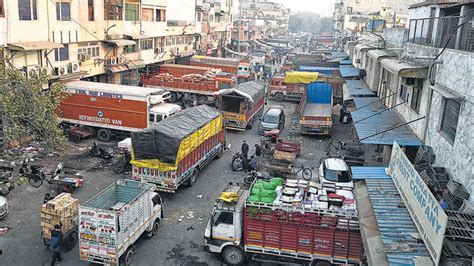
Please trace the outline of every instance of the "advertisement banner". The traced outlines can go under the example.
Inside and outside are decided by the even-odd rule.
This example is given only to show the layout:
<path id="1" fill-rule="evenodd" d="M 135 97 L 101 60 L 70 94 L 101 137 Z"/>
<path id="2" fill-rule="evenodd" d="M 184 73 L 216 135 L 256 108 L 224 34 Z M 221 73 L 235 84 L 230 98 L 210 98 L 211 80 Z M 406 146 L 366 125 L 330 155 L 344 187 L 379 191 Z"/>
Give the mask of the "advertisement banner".
<path id="1" fill-rule="evenodd" d="M 396 187 L 402 198 L 432 258 L 434 263 L 438 266 L 440 258 L 447 221 L 447 216 L 432 193 L 424 182 L 398 144 L 394 142 L 389 165 L 388 173 L 392 178 Z"/>

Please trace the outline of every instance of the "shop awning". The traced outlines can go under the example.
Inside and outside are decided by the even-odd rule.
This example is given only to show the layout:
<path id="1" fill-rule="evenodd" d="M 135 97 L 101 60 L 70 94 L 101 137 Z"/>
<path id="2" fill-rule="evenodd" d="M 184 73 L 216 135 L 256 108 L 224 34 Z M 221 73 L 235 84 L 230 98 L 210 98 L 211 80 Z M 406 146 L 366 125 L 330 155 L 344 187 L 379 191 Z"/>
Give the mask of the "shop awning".
<path id="1" fill-rule="evenodd" d="M 117 39 L 113 40 L 105 40 L 106 43 L 117 47 L 120 47 L 128 45 L 136 45 L 136 42 L 132 40 L 124 39 Z"/>
<path id="2" fill-rule="evenodd" d="M 145 39 L 152 38 L 151 36 L 140 34 L 124 34 L 124 36 L 134 40 Z"/>
<path id="3" fill-rule="evenodd" d="M 382 101 L 378 100 L 378 98 L 354 98 L 354 103 L 357 109 L 350 113 L 354 122 L 354 126 L 361 143 L 381 145 L 392 145 L 395 140 L 402 146 L 419 146 L 422 142 L 412 131 L 409 125 L 402 126 L 406 122 L 400 117 L 398 115 L 394 109 L 387 110 Z M 387 132 L 379 133 L 385 130 L 389 130 Z M 401 126 L 397 128 L 391 129 L 397 126 Z"/>
<path id="4" fill-rule="evenodd" d="M 371 58 L 375 60 L 378 60 L 382 58 L 389 57 L 394 57 L 394 55 L 388 53 L 384 50 L 378 49 L 374 50 L 371 50 L 367 52 L 367 55 Z"/>
<path id="5" fill-rule="evenodd" d="M 376 47 L 371 46 L 364 44 L 357 44 L 354 48 L 354 50 L 356 53 L 365 52 L 370 50 L 377 49 Z"/>
<path id="6" fill-rule="evenodd" d="M 350 65 L 341 65 L 339 69 L 340 69 L 340 71 L 341 77 L 346 78 L 359 78 L 360 76 L 360 69 L 352 66 Z"/>
<path id="7" fill-rule="evenodd" d="M 392 59 L 382 59 L 381 62 L 382 67 L 392 73 L 402 77 L 417 78 L 419 78 L 426 79 L 428 74 L 428 67 L 426 66 L 416 66 L 410 63 L 403 61 Z"/>
<path id="8" fill-rule="evenodd" d="M 431 264 L 430 255 L 406 207 L 391 177 L 386 174 L 385 167 L 355 167 L 351 167 L 353 179 L 360 180 L 365 180 L 365 182 L 356 182 L 355 194 L 360 220 L 362 238 L 365 244 L 367 258 L 369 265 L 417 265 L 418 260 L 422 258 Z"/>
<path id="9" fill-rule="evenodd" d="M 64 48 L 63 44 L 53 42 L 45 41 L 41 41 L 37 42 L 27 42 L 9 43 L 7 47 L 11 50 L 22 51 L 27 51 L 42 50 L 49 49 Z"/>
<path id="10" fill-rule="evenodd" d="M 367 97 L 376 97 L 376 93 L 371 90 L 370 90 L 368 86 L 364 80 L 346 80 L 346 84 L 344 84 L 343 89 L 343 99 L 344 101 L 349 100 L 354 98 Z"/>
<path id="11" fill-rule="evenodd" d="M 125 71 L 127 71 L 130 69 L 124 64 L 119 64 L 121 65 L 117 65 L 109 66 L 107 69 L 108 71 L 114 74 Z"/>
<path id="12" fill-rule="evenodd" d="M 341 65 L 352 65 L 352 61 L 348 59 L 343 59 L 345 60 L 340 60 L 339 63 Z"/>
<path id="13" fill-rule="evenodd" d="M 145 67 L 144 61 L 140 59 L 136 59 L 138 60 L 132 60 L 125 62 L 126 63 L 110 66 L 107 69 L 107 70 L 114 74 L 117 73 L 130 70 L 141 68 Z"/>

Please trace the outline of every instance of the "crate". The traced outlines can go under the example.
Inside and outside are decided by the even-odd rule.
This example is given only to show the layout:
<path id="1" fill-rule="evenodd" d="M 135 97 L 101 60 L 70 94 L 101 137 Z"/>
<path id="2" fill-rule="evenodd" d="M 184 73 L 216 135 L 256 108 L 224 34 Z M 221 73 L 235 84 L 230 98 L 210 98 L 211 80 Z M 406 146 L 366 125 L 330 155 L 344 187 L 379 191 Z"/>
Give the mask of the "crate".
<path id="1" fill-rule="evenodd" d="M 51 232 L 54 228 L 55 225 L 60 224 L 62 227 L 63 234 L 68 231 L 77 225 L 78 217 L 78 212 L 79 200 L 71 197 L 71 193 L 62 193 L 55 198 L 48 202 L 42 205 L 41 210 L 41 225 L 43 238 L 48 239 L 51 237 Z"/>
<path id="2" fill-rule="evenodd" d="M 457 182 L 453 180 L 449 180 L 449 181 L 447 184 L 447 188 L 450 194 L 454 195 L 453 196 L 463 200 L 467 200 L 469 198 L 470 194 L 462 184 Z"/>

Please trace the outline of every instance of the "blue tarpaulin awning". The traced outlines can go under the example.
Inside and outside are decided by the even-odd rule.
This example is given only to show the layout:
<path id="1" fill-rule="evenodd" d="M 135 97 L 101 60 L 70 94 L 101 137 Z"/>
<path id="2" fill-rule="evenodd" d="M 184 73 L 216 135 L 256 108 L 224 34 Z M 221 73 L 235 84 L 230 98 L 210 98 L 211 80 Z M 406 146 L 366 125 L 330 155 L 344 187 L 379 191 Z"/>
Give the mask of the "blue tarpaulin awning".
<path id="1" fill-rule="evenodd" d="M 346 52 L 342 51 L 336 51 L 331 53 L 331 57 L 336 58 L 348 58 L 349 56 Z"/>
<path id="2" fill-rule="evenodd" d="M 364 80 L 346 80 L 346 83 L 349 91 L 350 96 L 355 97 L 372 97 L 377 95 L 374 91 L 370 90 L 368 86 Z"/>
<path id="3" fill-rule="evenodd" d="M 338 63 L 340 63 L 340 65 L 352 65 L 352 61 L 350 60 L 342 60 Z"/>
<path id="4" fill-rule="evenodd" d="M 360 69 L 358 68 L 356 68 L 350 65 L 341 65 L 339 69 L 340 69 L 341 76 L 344 78 L 359 78 L 360 74 Z"/>
<path id="5" fill-rule="evenodd" d="M 372 208 L 378 228 L 378 233 L 381 239 L 389 265 L 415 265 L 417 259 L 421 257 L 430 260 L 430 256 L 428 251 L 420 236 L 418 231 L 391 177 L 386 174 L 385 167 L 359 167 L 351 166 L 352 174 L 354 179 L 364 179 L 366 184 L 371 204 L 362 206 L 358 206 L 358 208 Z M 359 195 L 359 189 L 355 190 Z"/>
<path id="6" fill-rule="evenodd" d="M 299 71 L 308 72 L 317 72 L 326 75 L 333 75 L 334 73 L 334 71 L 339 71 L 339 68 L 335 67 L 329 67 L 311 66 L 300 66 L 299 69 Z"/>
<path id="7" fill-rule="evenodd" d="M 393 109 L 386 110 L 382 100 L 379 101 L 375 98 L 354 98 L 354 103 L 357 109 L 351 113 L 355 128 L 358 135 L 359 139 L 365 139 L 360 142 L 362 143 L 369 144 L 392 145 L 394 141 L 398 142 L 400 146 L 417 146 L 421 145 L 421 141 L 412 131 L 408 125 L 407 125 L 367 138 L 372 135 L 394 127 L 399 126 L 405 123 L 403 119 L 399 117 L 395 110 Z M 363 119 L 365 120 L 358 122 L 358 121 Z"/>

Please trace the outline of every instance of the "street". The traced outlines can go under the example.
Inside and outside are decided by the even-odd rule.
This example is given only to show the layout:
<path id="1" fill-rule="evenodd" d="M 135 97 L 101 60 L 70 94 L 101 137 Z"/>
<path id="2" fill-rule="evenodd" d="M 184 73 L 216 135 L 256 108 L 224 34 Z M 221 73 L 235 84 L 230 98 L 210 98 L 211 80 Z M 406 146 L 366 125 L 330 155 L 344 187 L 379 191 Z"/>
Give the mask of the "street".
<path id="1" fill-rule="evenodd" d="M 222 158 L 215 160 L 203 169 L 193 187 L 182 186 L 175 194 L 160 193 L 164 201 L 164 220 L 160 226 L 159 233 L 151 239 L 143 235 L 137 242 L 133 265 L 221 265 L 222 261 L 219 256 L 204 251 L 204 230 L 215 200 L 228 182 L 243 182 L 246 173 L 232 171 L 230 166 L 232 155 L 238 150 L 245 139 L 251 148 L 250 153 L 254 153 L 254 144 L 259 143 L 260 137 L 257 133 L 258 121 L 256 121 L 252 129 L 244 132 L 234 131 L 227 131 L 227 141 L 232 147 L 224 153 Z M 49 265 L 52 254 L 42 243 L 40 221 L 40 210 L 44 194 L 56 187 L 46 183 L 37 190 L 28 184 L 16 188 L 7 196 L 10 206 L 10 212 L 6 219 L 0 221 L 0 227 L 12 227 L 9 231 L 0 238 L 0 248 L 3 253 L 0 257 L 3 265 Z M 350 142 L 353 133 L 350 125 L 339 124 L 336 118 L 332 136 L 328 137 L 301 136 L 299 132 L 297 117 L 294 112 L 298 104 L 290 102 L 276 103 L 270 100 L 265 108 L 275 105 L 283 106 L 287 117 L 282 137 L 302 142 L 302 153 L 296 162 L 312 168 L 314 179 L 317 175 L 317 168 L 321 157 L 325 155 L 324 146 L 331 140 L 342 140 Z M 118 178 L 126 178 L 131 174 L 126 174 L 118 176 L 113 173 L 110 166 L 103 166 L 100 159 L 88 157 L 87 152 L 93 140 L 82 141 L 78 146 L 69 143 L 68 152 L 73 155 L 66 155 L 61 161 L 65 163 L 66 168 L 77 169 L 85 178 L 85 185 L 74 192 L 73 196 L 79 198 L 82 202 L 90 198 Z M 63 251 L 64 260 L 61 265 L 82 265 L 87 264 L 79 259 L 79 253 L 77 245 L 72 251 Z M 42 165 L 48 163 L 51 167 L 57 165 L 58 157 L 46 157 L 41 160 Z M 107 146 L 111 148 L 117 143 L 109 142 Z"/>

